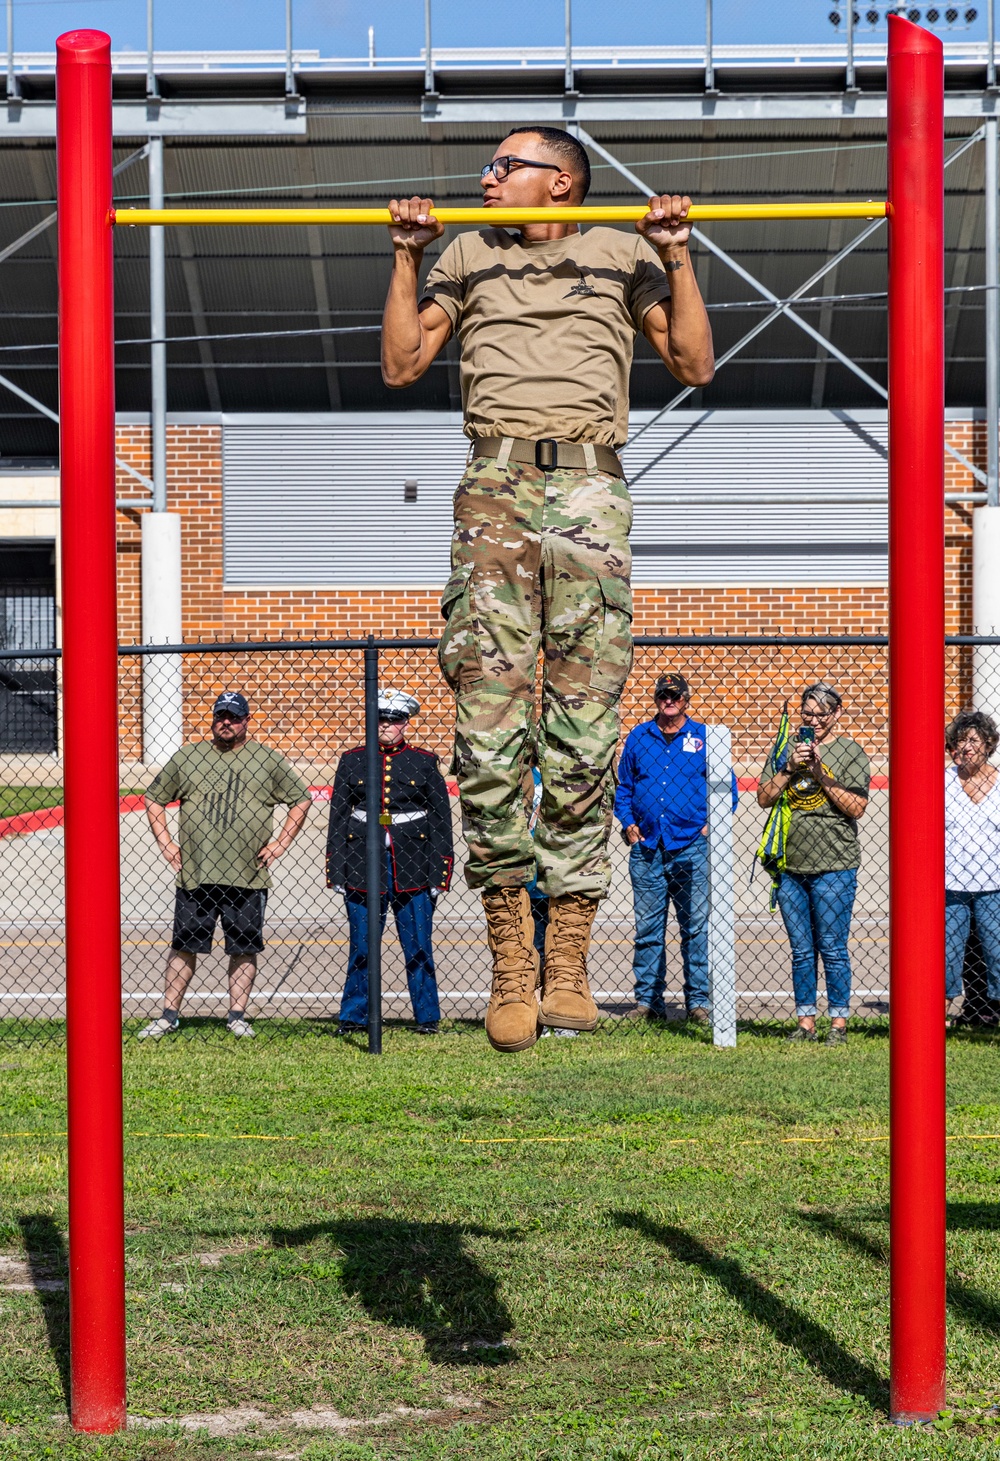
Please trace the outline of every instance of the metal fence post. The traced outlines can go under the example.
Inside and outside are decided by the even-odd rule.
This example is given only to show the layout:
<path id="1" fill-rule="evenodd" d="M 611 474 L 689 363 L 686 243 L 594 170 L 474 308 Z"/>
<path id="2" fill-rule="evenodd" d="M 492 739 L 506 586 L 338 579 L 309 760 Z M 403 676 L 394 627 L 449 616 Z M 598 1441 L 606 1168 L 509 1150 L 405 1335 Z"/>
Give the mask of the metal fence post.
<path id="1" fill-rule="evenodd" d="M 366 888 L 368 947 L 367 975 L 368 979 L 368 1051 L 373 1054 L 382 1054 L 381 910 L 381 864 L 383 856 L 384 836 L 381 820 L 381 762 L 378 738 L 378 652 L 373 635 L 369 635 L 364 651 L 365 688 L 366 808 Z"/>
<path id="2" fill-rule="evenodd" d="M 709 888 L 710 899 L 708 949 L 712 1007 L 713 1043 L 717 1046 L 735 1046 L 737 1042 L 736 1006 L 734 838 L 731 784 L 732 766 L 731 730 L 724 725 L 707 725 L 706 730 L 707 745 Z"/>

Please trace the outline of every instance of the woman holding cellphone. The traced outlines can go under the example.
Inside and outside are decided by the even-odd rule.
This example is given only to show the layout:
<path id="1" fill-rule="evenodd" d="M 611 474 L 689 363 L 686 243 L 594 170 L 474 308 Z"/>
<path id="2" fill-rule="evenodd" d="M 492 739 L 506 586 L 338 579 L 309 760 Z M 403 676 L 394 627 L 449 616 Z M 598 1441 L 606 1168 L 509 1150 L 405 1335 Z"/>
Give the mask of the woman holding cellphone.
<path id="1" fill-rule="evenodd" d="M 860 858 L 857 821 L 866 811 L 870 781 L 870 762 L 861 745 L 838 731 L 843 699 L 835 689 L 821 682 L 804 689 L 801 696 L 801 726 L 795 740 L 777 763 L 773 751 L 763 769 L 757 794 L 758 805 L 769 809 L 785 793 L 790 812 L 784 864 L 776 896 L 791 946 L 793 983 L 798 1026 L 789 1038 L 794 1041 L 816 1041 L 818 959 L 822 955 L 831 1027 L 825 1042 L 829 1046 L 845 1045 L 851 993 L 851 971 L 848 943 Z"/>

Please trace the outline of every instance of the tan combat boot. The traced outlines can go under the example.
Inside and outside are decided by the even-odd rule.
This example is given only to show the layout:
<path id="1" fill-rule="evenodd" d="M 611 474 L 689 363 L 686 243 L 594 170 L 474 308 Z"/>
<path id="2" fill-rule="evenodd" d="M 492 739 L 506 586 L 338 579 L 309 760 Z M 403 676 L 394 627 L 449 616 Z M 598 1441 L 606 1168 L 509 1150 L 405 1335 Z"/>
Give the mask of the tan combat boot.
<path id="1" fill-rule="evenodd" d="M 488 940 L 494 963 L 491 995 L 485 1019 L 486 1034 L 491 1044 L 498 1051 L 513 1052 L 529 1048 L 537 1041 L 539 1016 L 535 990 L 538 982 L 539 960 L 533 945 L 534 928 L 528 893 L 523 886 L 488 891 L 482 895 L 487 924 Z"/>
<path id="2" fill-rule="evenodd" d="M 565 894 L 549 898 L 543 979 L 544 983 L 541 1014 L 543 1024 L 557 1028 L 591 1031 L 597 1027 L 598 1011 L 588 985 L 586 958 L 598 901 L 578 894 Z"/>

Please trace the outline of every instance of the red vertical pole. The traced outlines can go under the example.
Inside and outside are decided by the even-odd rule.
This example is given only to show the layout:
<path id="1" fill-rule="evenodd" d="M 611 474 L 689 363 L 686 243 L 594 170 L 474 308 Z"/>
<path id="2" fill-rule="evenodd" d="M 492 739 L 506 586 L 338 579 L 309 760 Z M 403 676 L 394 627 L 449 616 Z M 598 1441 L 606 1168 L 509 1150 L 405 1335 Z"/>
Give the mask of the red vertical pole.
<path id="1" fill-rule="evenodd" d="M 70 1319 L 72 1424 L 79 1430 L 110 1433 L 125 1425 L 125 1344 L 118 765 L 112 221 L 112 129 L 110 39 L 99 31 L 69 31 L 57 40 L 57 139 L 59 292 L 63 724 L 64 728 Z"/>
<path id="2" fill-rule="evenodd" d="M 897 16 L 889 16 L 888 79 L 889 321 L 890 845 L 891 1360 L 890 1411 L 898 1424 L 933 1418 L 945 1404 L 945 1170 L 943 693 L 944 685 L 944 449 L 943 46 L 937 37 Z"/>

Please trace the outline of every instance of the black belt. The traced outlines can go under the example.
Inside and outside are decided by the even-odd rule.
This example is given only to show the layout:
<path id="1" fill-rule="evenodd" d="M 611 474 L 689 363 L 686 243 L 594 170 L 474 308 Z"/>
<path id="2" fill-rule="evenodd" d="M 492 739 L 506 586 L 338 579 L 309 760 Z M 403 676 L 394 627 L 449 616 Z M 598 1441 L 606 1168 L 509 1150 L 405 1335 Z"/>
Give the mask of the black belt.
<path id="1" fill-rule="evenodd" d="M 535 440 L 516 438 L 490 437 L 472 440 L 473 456 L 502 457 L 504 445 L 509 444 L 506 460 L 521 464 L 530 464 L 543 471 L 564 469 L 596 471 L 623 479 L 625 475 L 621 462 L 615 450 L 605 445 L 561 442 L 550 438 Z"/>

